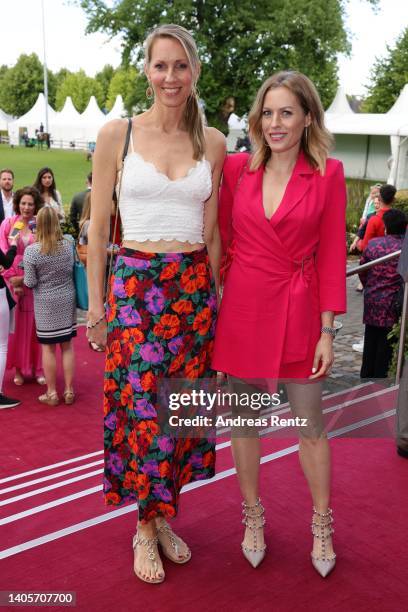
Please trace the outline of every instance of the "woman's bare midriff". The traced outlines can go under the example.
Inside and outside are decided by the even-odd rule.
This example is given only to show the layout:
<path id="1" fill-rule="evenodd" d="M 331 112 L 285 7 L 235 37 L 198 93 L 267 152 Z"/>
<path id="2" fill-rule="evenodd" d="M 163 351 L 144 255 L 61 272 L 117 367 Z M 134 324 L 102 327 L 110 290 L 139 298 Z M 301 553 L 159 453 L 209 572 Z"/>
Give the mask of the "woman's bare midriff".
<path id="1" fill-rule="evenodd" d="M 205 245 L 204 243 L 194 243 L 174 241 L 161 240 L 159 241 L 147 241 L 141 242 L 126 240 L 121 244 L 125 248 L 151 253 L 163 253 L 186 252 L 191 252 L 203 249 Z"/>

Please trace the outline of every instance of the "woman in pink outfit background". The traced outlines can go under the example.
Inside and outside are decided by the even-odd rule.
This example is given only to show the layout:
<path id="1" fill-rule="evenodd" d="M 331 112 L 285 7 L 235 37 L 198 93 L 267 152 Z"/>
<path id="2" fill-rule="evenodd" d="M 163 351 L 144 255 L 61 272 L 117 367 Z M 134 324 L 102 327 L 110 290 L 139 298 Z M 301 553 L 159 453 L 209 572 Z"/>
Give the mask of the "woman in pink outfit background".
<path id="1" fill-rule="evenodd" d="M 227 275 L 218 319 L 213 362 L 214 368 L 242 381 L 260 380 L 271 390 L 279 379 L 288 379 L 287 390 L 292 412 L 297 416 L 307 419 L 307 427 L 300 429 L 300 461 L 308 483 L 314 506 L 312 530 L 315 536 L 312 557 L 313 566 L 324 577 L 335 565 L 335 555 L 331 543 L 330 476 L 330 451 L 322 420 L 321 397 L 321 380 L 333 364 L 334 316 L 346 311 L 346 252 L 345 219 L 346 192 L 342 164 L 334 159 L 327 159 L 332 137 L 324 126 L 324 112 L 317 92 L 312 82 L 302 74 L 288 71 L 273 75 L 260 88 L 249 117 L 249 131 L 255 152 L 250 156 L 246 153 L 229 156 L 224 165 L 220 202 L 219 220 L 224 250 L 233 243 L 232 263 Z M 245 556 L 255 568 L 265 556 L 263 508 L 258 495 L 260 444 L 258 435 L 232 438 L 232 448 L 243 499 L 246 530 L 242 547 Z"/>
<path id="2" fill-rule="evenodd" d="M 27 246 L 35 242 L 35 237 L 28 223 L 33 220 L 39 209 L 44 205 L 38 190 L 32 187 L 25 187 L 14 194 L 13 204 L 15 215 L 4 220 L 0 227 L 0 247 L 3 251 L 8 249 L 8 237 L 16 222 L 21 221 L 23 226 L 18 235 L 17 242 L 17 254 L 11 267 L 2 273 L 16 303 L 14 310 L 15 316 L 15 332 L 10 334 L 7 361 L 7 368 L 15 368 L 14 383 L 20 385 L 24 383 L 24 378 L 30 378 L 35 377 L 40 384 L 44 384 L 45 380 L 43 376 L 41 361 L 41 349 L 36 336 L 34 313 L 33 296 L 32 290 L 23 285 L 24 271 L 19 265 L 23 258 L 24 252 Z"/>

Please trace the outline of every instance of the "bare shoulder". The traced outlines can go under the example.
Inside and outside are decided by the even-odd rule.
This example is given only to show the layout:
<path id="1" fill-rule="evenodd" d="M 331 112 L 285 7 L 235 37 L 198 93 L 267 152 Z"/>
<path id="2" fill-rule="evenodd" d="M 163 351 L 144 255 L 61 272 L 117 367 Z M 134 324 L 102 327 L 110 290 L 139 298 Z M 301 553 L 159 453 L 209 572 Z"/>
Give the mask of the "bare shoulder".
<path id="1" fill-rule="evenodd" d="M 98 133 L 98 139 L 99 143 L 109 142 L 110 144 L 122 141 L 126 133 L 128 123 L 128 119 L 113 119 L 104 124 L 101 128 Z"/>
<path id="2" fill-rule="evenodd" d="M 206 150 L 206 154 L 207 158 L 211 158 L 215 161 L 221 160 L 223 161 L 225 156 L 226 150 L 226 139 L 224 135 L 220 131 L 215 128 L 211 127 L 205 127 Z"/>
<path id="3" fill-rule="evenodd" d="M 205 135 L 206 141 L 209 146 L 213 146 L 217 148 L 226 147 L 226 139 L 223 133 L 217 129 L 213 127 L 205 127 Z"/>

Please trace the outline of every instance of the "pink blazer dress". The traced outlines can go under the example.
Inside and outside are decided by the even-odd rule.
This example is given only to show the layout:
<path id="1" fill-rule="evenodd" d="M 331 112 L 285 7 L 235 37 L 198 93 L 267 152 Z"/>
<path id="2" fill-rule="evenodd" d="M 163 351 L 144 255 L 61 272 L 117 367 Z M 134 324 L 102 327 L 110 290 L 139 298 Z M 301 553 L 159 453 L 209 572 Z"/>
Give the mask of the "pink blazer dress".
<path id="1" fill-rule="evenodd" d="M 279 207 L 270 219 L 265 216 L 262 198 L 263 165 L 255 172 L 249 171 L 248 153 L 229 155 L 224 163 L 223 180 L 220 195 L 219 221 L 224 252 L 232 240 L 233 248 L 232 263 L 225 282 L 217 325 L 212 366 L 216 370 L 247 379 L 308 378 L 311 372 L 316 345 L 320 337 L 321 312 L 330 311 L 339 314 L 346 312 L 346 226 L 345 222 L 346 190 L 342 162 L 328 158 L 324 176 L 309 164 L 301 151 Z"/>

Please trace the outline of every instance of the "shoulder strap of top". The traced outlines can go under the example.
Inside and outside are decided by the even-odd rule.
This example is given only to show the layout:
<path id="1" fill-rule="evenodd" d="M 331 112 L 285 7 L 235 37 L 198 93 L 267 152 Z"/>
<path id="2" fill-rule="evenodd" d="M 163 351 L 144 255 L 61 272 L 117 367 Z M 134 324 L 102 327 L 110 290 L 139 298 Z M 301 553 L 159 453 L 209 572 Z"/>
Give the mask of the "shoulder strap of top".
<path id="1" fill-rule="evenodd" d="M 131 118 L 128 118 L 128 124 L 124 148 L 122 156 L 122 162 L 123 162 L 127 155 L 130 141 L 131 139 L 132 145 L 132 152 L 133 150 L 132 127 L 132 122 Z"/>
<path id="2" fill-rule="evenodd" d="M 130 149 L 132 153 L 134 152 L 133 135 L 132 128 L 130 131 Z"/>

